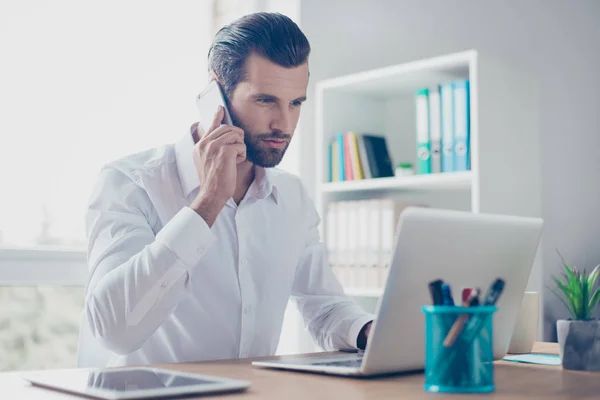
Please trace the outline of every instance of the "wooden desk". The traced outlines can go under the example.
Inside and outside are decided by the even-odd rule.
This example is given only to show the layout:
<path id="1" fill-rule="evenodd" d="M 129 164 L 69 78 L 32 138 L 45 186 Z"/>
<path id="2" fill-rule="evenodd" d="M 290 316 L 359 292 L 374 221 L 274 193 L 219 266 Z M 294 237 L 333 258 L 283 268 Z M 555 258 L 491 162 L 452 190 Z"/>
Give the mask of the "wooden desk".
<path id="1" fill-rule="evenodd" d="M 519 400 L 532 399 L 600 399 L 600 373 L 564 371 L 560 366 L 545 366 L 498 361 L 495 370 L 496 391 L 488 395 L 475 396 L 471 395 L 449 395 L 424 392 L 423 387 L 423 374 L 406 374 L 383 378 L 367 379 L 346 378 L 314 374 L 264 369 L 250 366 L 250 360 L 245 360 L 157 365 L 161 367 L 190 372 L 228 377 L 253 381 L 249 391 L 242 393 L 216 396 L 211 398 L 248 400 L 253 399 L 273 399 L 296 400 L 334 399 L 353 400 L 378 399 L 473 399 L 485 396 L 486 398 Z M 0 398 L 25 400 L 42 399 L 57 400 L 82 399 L 78 397 L 34 387 L 20 379 L 17 373 L 0 373 Z M 556 343 L 537 343 L 534 352 L 557 354 L 558 348 Z M 197 399 L 205 399 L 208 397 L 197 397 Z"/>

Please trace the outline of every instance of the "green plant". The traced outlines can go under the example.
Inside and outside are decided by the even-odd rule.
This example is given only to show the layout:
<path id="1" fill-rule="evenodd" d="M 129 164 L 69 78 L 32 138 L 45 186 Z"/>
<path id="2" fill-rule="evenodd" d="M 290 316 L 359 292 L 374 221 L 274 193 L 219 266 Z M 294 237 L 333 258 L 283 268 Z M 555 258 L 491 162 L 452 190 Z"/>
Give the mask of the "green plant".
<path id="1" fill-rule="evenodd" d="M 600 300 L 600 287 L 593 290 L 600 271 L 600 265 L 596 266 L 589 275 L 585 269 L 581 272 L 576 268 L 569 265 L 559 252 L 565 271 L 561 274 L 562 280 L 554 276 L 552 277 L 557 287 L 562 293 L 562 298 L 553 288 L 549 289 L 558 297 L 568 310 L 571 315 L 573 320 L 590 320 L 593 312 Z"/>

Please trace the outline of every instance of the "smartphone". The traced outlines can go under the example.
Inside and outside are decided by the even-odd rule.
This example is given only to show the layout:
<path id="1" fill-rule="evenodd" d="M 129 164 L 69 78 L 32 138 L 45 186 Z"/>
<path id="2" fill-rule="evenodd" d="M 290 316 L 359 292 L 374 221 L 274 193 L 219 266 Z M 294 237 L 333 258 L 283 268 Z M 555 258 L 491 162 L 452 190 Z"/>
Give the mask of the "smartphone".
<path id="1" fill-rule="evenodd" d="M 210 126 L 218 109 L 218 105 L 224 107 L 224 118 L 222 123 L 229 125 L 233 125 L 230 114 L 227 108 L 224 94 L 220 84 L 215 79 L 214 81 L 209 82 L 205 89 L 197 96 L 196 103 L 198 110 L 199 110 L 200 124 L 206 131 Z"/>

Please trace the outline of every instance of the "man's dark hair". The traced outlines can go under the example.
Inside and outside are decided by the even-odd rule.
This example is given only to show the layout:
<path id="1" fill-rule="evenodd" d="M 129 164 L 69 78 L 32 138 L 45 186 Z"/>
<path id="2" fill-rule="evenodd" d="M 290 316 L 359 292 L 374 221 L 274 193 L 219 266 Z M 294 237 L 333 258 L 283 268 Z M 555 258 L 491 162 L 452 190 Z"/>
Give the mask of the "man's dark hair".
<path id="1" fill-rule="evenodd" d="M 230 98 L 237 84 L 245 79 L 244 62 L 253 53 L 263 57 L 276 64 L 287 68 L 296 67 L 306 63 L 310 52 L 310 46 L 308 40 L 296 24 L 288 17 L 278 13 L 259 12 L 244 16 L 230 24 L 225 26 L 218 31 L 208 53 L 208 63 L 210 70 L 214 71 L 222 85 L 227 97 Z"/>

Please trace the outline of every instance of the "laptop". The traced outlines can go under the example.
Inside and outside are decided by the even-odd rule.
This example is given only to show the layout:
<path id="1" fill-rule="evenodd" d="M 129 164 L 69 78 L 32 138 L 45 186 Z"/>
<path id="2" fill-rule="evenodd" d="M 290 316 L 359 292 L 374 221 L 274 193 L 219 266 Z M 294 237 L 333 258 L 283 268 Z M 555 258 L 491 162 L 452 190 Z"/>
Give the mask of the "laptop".
<path id="1" fill-rule="evenodd" d="M 505 288 L 496 305 L 498 309 L 493 320 L 493 353 L 495 359 L 501 359 L 506 353 L 539 244 L 543 223 L 542 219 L 484 214 L 429 208 L 409 207 L 400 215 L 388 277 L 376 309 L 376 318 L 372 326 L 367 347 L 364 352 L 340 354 L 318 357 L 284 356 L 277 360 L 252 362 L 253 366 L 352 376 L 371 376 L 402 372 L 424 370 L 424 316 L 420 310 L 423 305 L 432 304 L 427 283 L 441 278 L 452 287 L 455 301 L 459 302 L 461 289 L 467 287 L 480 288 L 484 294 L 496 278 L 505 280 Z"/>

